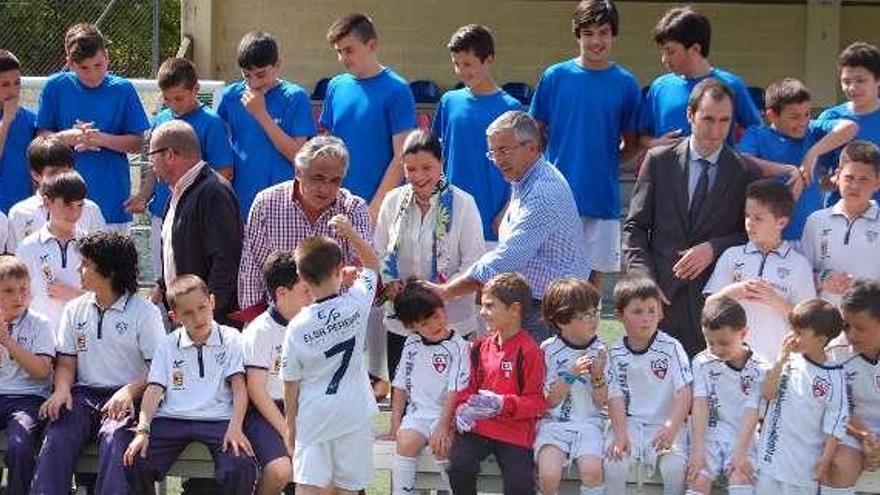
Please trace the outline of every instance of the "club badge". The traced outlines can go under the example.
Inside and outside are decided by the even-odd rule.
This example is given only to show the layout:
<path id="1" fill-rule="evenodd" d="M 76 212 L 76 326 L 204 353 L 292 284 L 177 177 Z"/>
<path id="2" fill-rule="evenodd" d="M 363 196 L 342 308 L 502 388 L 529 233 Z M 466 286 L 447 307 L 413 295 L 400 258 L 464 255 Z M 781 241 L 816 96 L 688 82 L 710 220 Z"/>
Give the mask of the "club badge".
<path id="1" fill-rule="evenodd" d="M 830 382 L 820 377 L 816 377 L 813 382 L 812 387 L 812 392 L 814 397 L 819 398 L 825 398 L 829 394 L 831 386 Z"/>
<path id="2" fill-rule="evenodd" d="M 651 361 L 651 370 L 656 377 L 660 380 L 664 379 L 667 373 L 668 369 L 668 359 L 664 358 L 661 358 Z"/>
<path id="3" fill-rule="evenodd" d="M 180 369 L 175 369 L 172 373 L 172 388 L 176 390 L 181 390 L 185 388 L 185 378 L 184 372 Z"/>
<path id="4" fill-rule="evenodd" d="M 432 361 L 433 366 L 436 371 L 441 374 L 445 372 L 448 366 L 448 356 L 445 354 L 434 354 Z"/>

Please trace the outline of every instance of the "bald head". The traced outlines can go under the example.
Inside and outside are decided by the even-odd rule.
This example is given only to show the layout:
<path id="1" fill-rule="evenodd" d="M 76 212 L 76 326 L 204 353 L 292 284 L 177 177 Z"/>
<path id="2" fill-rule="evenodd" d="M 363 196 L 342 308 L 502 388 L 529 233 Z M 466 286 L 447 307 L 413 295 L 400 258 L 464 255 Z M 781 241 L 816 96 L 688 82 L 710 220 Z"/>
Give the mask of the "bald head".
<path id="1" fill-rule="evenodd" d="M 187 122 L 177 119 L 175 119 L 164 123 L 155 128 L 152 132 L 150 141 L 151 145 L 150 149 L 155 150 L 166 148 L 173 150 L 176 154 L 183 158 L 190 159 L 195 163 L 201 160 L 201 153 L 198 138 L 193 128 Z"/>

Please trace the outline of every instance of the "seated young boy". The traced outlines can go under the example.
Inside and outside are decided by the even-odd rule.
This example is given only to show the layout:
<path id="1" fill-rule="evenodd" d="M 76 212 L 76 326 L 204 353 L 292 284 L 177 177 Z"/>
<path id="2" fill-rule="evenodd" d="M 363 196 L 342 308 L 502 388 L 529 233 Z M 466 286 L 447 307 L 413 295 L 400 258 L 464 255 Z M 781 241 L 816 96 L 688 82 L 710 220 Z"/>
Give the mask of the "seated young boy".
<path id="1" fill-rule="evenodd" d="M 535 494 L 533 445 L 535 441 L 537 420 L 546 412 L 546 400 L 543 393 L 544 369 L 544 357 L 535 341 L 522 327 L 522 320 L 532 303 L 532 290 L 520 274 L 504 273 L 491 278 L 483 287 L 481 297 L 481 315 L 486 323 L 488 334 L 473 344 L 471 352 L 471 372 L 467 388 L 458 394 L 455 419 L 458 432 L 451 452 L 448 473 L 453 493 L 457 495 L 475 495 L 480 463 L 492 453 L 497 460 L 501 471 L 505 495 Z"/>
<path id="2" fill-rule="evenodd" d="M 31 177 L 37 185 L 37 189 L 33 195 L 15 204 L 9 211 L 10 230 L 8 248 L 9 253 L 15 253 L 19 244 L 29 235 L 39 230 L 47 223 L 49 216 L 41 191 L 42 184 L 58 174 L 74 170 L 75 157 L 73 149 L 60 138 L 52 136 L 37 136 L 27 148 L 27 159 Z M 81 217 L 76 223 L 77 232 L 84 235 L 103 230 L 105 226 L 105 220 L 97 204 L 86 198 L 83 202 L 83 209 Z"/>
<path id="3" fill-rule="evenodd" d="M 577 463 L 581 479 L 580 495 L 604 495 L 604 484 L 602 468 L 603 450 L 603 425 L 601 413 L 607 403 L 607 390 L 605 382 L 607 351 L 596 335 L 599 319 L 599 292 L 586 280 L 570 278 L 552 282 L 544 295 L 541 311 L 545 321 L 556 330 L 556 335 L 544 341 L 541 346 L 544 356 L 545 370 L 544 391 L 549 411 L 539 422 L 535 448 L 538 471 L 539 492 L 545 495 L 555 495 L 559 490 L 563 470 L 573 461 Z"/>
<path id="4" fill-rule="evenodd" d="M 844 295 L 841 304 L 848 345 L 829 347 L 828 351 L 834 360 L 842 366 L 848 393 L 850 420 L 847 426 L 848 435 L 844 437 L 834 456 L 829 475 L 828 485 L 837 489 L 840 495 L 855 494 L 854 486 L 864 470 L 876 470 L 880 465 L 880 395 L 877 390 L 880 373 L 880 281 L 861 279 L 856 281 Z"/>
<path id="5" fill-rule="evenodd" d="M 633 461 L 639 462 L 639 476 L 651 477 L 658 467 L 666 495 L 680 494 L 684 492 L 687 457 L 687 427 L 685 423 L 691 402 L 690 384 L 693 380 L 687 355 L 679 341 L 657 328 L 662 315 L 661 291 L 650 278 L 623 278 L 615 285 L 614 294 L 616 314 L 623 324 L 626 335 L 608 350 L 609 381 L 609 414 L 611 421 L 611 437 L 607 443 L 605 463 L 606 494 L 625 495 L 628 474 Z"/>
<path id="6" fill-rule="evenodd" d="M 294 481 L 299 494 L 317 494 L 333 488 L 341 495 L 350 494 L 366 488 L 372 479 L 372 419 L 378 410 L 369 382 L 363 356 L 367 323 L 378 281 L 378 258 L 369 243 L 361 237 L 344 215 L 336 215 L 329 222 L 340 235 L 352 245 L 363 265 L 348 290 L 341 292 L 344 278 L 351 278 L 351 272 L 343 268 L 341 247 L 333 239 L 322 236 L 309 238 L 297 247 L 295 256 L 298 274 L 308 287 L 315 302 L 304 307 L 289 323 L 283 346 L 282 365 L 288 449 L 293 450 Z"/>
<path id="7" fill-rule="evenodd" d="M 826 301 L 814 299 L 797 304 L 788 317 L 793 332 L 787 335 L 775 364 L 767 373 L 762 389 L 763 398 L 769 402 L 762 424 L 758 452 L 757 494 L 820 494 L 820 484 L 824 484 L 828 476 L 833 456 L 839 443 L 846 435 L 845 429 L 848 419 L 847 392 L 841 367 L 827 364 L 826 345 L 841 333 L 844 323 L 838 309 Z M 757 421 L 756 411 L 751 422 Z"/>
<path id="8" fill-rule="evenodd" d="M 791 218 L 783 233 L 783 240 L 798 241 L 801 237 L 806 218 L 813 212 L 823 208 L 823 195 L 820 184 L 826 172 L 816 169 L 817 161 L 822 155 L 843 145 L 856 135 L 859 126 L 851 120 L 811 120 L 811 99 L 809 90 L 801 81 L 788 77 L 772 82 L 765 90 L 766 116 L 770 126 L 754 126 L 747 129 L 736 147 L 739 152 L 752 158 L 766 176 L 778 177 L 792 188 L 796 202 Z"/>
<path id="9" fill-rule="evenodd" d="M 819 297 L 838 305 L 843 295 L 856 278 L 880 279 L 880 258 L 877 254 L 880 243 L 880 208 L 872 196 L 880 187 L 880 149 L 874 144 L 864 141 L 854 141 L 845 146 L 841 154 L 837 175 L 837 185 L 841 199 L 831 207 L 815 212 L 808 218 L 801 243 L 801 250 L 812 266 Z"/>
<path id="10" fill-rule="evenodd" d="M 773 179 L 765 179 L 750 183 L 746 190 L 745 229 L 749 240 L 747 244 L 728 248 L 719 258 L 712 275 L 704 288 L 704 293 L 729 296 L 742 304 L 747 314 L 749 330 L 745 340 L 756 354 L 769 362 L 774 359 L 788 330 L 787 315 L 794 304 L 816 296 L 810 263 L 789 242 L 782 239 L 782 233 L 790 218 L 794 202 L 790 191 L 787 186 Z"/>
<path id="11" fill-rule="evenodd" d="M 52 365 L 55 355 L 55 339 L 51 323 L 44 317 L 29 309 L 30 283 L 27 265 L 20 259 L 10 256 L 0 256 L 0 322 L 4 327 L 0 332 L 0 429 L 6 430 L 7 448 L 3 461 L 7 471 L 7 495 L 23 495 L 27 493 L 33 476 L 34 462 L 40 442 L 40 434 L 43 424 L 38 417 L 38 411 L 41 404 L 50 393 Z"/>
<path id="12" fill-rule="evenodd" d="M 20 106 L 21 80 L 21 66 L 16 56 L 7 50 L 0 49 L 0 214 L 6 214 L 12 205 L 30 195 L 31 183 L 26 164 L 25 151 L 35 132 L 36 115 L 30 110 Z"/>
<path id="13" fill-rule="evenodd" d="M 98 447 L 98 473 L 95 493 L 99 495 L 116 495 L 127 492 L 122 456 L 133 435 L 130 429 L 137 417 L 134 408 L 145 388 L 149 362 L 156 346 L 165 335 L 161 314 L 155 305 L 138 295 L 138 254 L 132 238 L 116 233 L 102 232 L 88 235 L 80 241 L 82 288 L 87 292 L 65 306 L 59 330 L 58 357 L 54 373 L 54 392 L 40 408 L 40 417 L 50 419 L 38 459 L 31 489 L 34 494 L 63 494 L 70 490 L 72 473 L 84 448 L 95 440 Z"/>
<path id="14" fill-rule="evenodd" d="M 287 424 L 284 417 L 283 388 L 281 377 L 282 350 L 287 324 L 303 307 L 311 302 L 311 295 L 304 281 L 299 279 L 293 251 L 276 251 L 269 255 L 263 265 L 264 280 L 272 301 L 269 308 L 253 320 L 243 331 L 241 341 L 248 393 L 252 407 L 245 419 L 244 430 L 252 444 L 261 472 L 257 493 L 262 495 L 277 494 L 292 480 L 292 452 L 287 451 L 285 439 Z"/>
<path id="15" fill-rule="evenodd" d="M 470 349 L 468 341 L 451 331 L 447 324 L 444 302 L 434 291 L 421 281 L 409 279 L 393 302 L 395 313 L 402 325 L 414 332 L 407 337 L 393 383 L 392 410 L 390 437 L 396 440 L 396 453 L 392 475 L 392 495 L 413 493 L 416 475 L 417 457 L 427 443 L 439 465 L 445 469 L 453 437 L 453 421 L 457 396 L 468 384 L 470 365 Z"/>
<path id="16" fill-rule="evenodd" d="M 191 442 L 200 442 L 207 446 L 214 460 L 216 480 L 226 494 L 251 495 L 259 472 L 250 443 L 243 433 L 243 423 L 248 403 L 239 333 L 236 329 L 220 325 L 213 321 L 213 296 L 200 278 L 194 275 L 183 275 L 174 280 L 166 291 L 171 316 L 181 326 L 163 338 L 156 347 L 142 401 L 134 438 L 129 444 L 123 456 L 129 493 L 136 495 L 154 493 L 154 483 L 163 479 L 184 448 Z"/>
<path id="17" fill-rule="evenodd" d="M 82 215 L 86 193 L 86 184 L 77 172 L 68 171 L 48 179 L 42 184 L 40 193 L 43 197 L 45 207 L 49 214 L 48 223 L 22 241 L 16 255 L 26 262 L 32 275 L 31 280 L 32 308 L 45 316 L 52 322 L 53 328 L 58 329 L 64 304 L 81 294 L 80 285 L 81 278 L 78 240 L 81 236 L 77 229 L 77 223 Z"/>
<path id="18" fill-rule="evenodd" d="M 694 375 L 690 456 L 688 471 L 688 494 L 710 495 L 713 481 L 723 475 L 727 479 L 729 495 L 751 495 L 754 491 L 751 480 L 732 463 L 736 441 L 742 435 L 749 437 L 750 448 L 743 454 L 747 462 L 754 463 L 756 453 L 752 442 L 756 436 L 755 427 L 741 429 L 747 410 L 759 410 L 762 382 L 770 363 L 753 353 L 744 340 L 748 332 L 746 310 L 733 299 L 725 296 L 714 296 L 707 299 L 702 312 L 701 325 L 708 347 L 694 358 L 692 365 Z"/>

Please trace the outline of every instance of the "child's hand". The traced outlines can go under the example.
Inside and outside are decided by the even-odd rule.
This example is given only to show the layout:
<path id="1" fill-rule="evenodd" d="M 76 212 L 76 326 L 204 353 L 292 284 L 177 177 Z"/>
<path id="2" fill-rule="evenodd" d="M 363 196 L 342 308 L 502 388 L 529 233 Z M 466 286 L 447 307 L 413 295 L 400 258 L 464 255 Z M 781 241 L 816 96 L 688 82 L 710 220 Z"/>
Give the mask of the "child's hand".
<path id="1" fill-rule="evenodd" d="M 347 266 L 342 268 L 342 286 L 346 288 L 350 288 L 354 283 L 357 278 L 359 271 L 356 267 Z"/>
<path id="2" fill-rule="evenodd" d="M 3 101 L 3 117 L 1 123 L 6 127 L 10 126 L 16 117 L 19 106 L 19 97 L 13 97 Z"/>
<path id="3" fill-rule="evenodd" d="M 60 416 L 62 407 L 72 411 L 73 401 L 72 396 L 69 389 L 65 391 L 56 389 L 44 403 L 40 407 L 38 414 L 41 419 L 47 419 L 54 421 Z"/>
<path id="4" fill-rule="evenodd" d="M 689 462 L 687 468 L 687 480 L 689 484 L 693 484 L 702 473 L 702 472 L 707 466 L 705 452 L 697 449 L 694 449 L 689 458 Z"/>
<path id="5" fill-rule="evenodd" d="M 669 452 L 676 437 L 678 430 L 673 428 L 668 420 L 657 432 L 652 440 L 651 445 L 659 455 L 662 455 Z"/>
<path id="6" fill-rule="evenodd" d="M 140 433 L 135 435 L 135 436 L 126 449 L 123 456 L 123 462 L 125 466 L 132 466 L 137 455 L 140 455 L 141 458 L 146 458 L 148 454 L 149 440 L 149 435 L 147 434 Z"/>
<path id="7" fill-rule="evenodd" d="M 222 452 L 228 452 L 230 447 L 235 456 L 239 456 L 243 454 L 250 456 L 254 456 L 252 447 L 249 441 L 242 431 L 240 427 L 234 426 L 231 421 L 224 435 L 222 445 Z"/>
<path id="8" fill-rule="evenodd" d="M 801 168 L 794 166 L 790 166 L 786 172 L 788 176 L 786 180 L 786 185 L 788 186 L 795 201 L 800 197 L 806 184 Z"/>
<path id="9" fill-rule="evenodd" d="M 729 480 L 734 473 L 738 473 L 743 478 L 747 480 L 753 485 L 756 481 L 754 474 L 754 469 L 747 455 L 735 451 L 731 458 L 731 465 L 727 474 Z"/>
<path id="10" fill-rule="evenodd" d="M 123 204 L 124 210 L 129 213 L 144 213 L 149 199 L 139 193 L 132 196 L 125 200 Z"/>
<path id="11" fill-rule="evenodd" d="M 815 464 L 813 470 L 813 479 L 821 483 L 823 483 L 827 480 L 831 465 L 832 460 L 830 456 L 828 457 L 822 456 Z"/>
<path id="12" fill-rule="evenodd" d="M 468 399 L 467 403 L 474 411 L 478 415 L 478 419 L 486 419 L 494 416 L 500 413 L 503 407 L 504 398 L 500 395 L 488 390 L 479 390 L 478 394 L 471 395 Z"/>
<path id="13" fill-rule="evenodd" d="M 798 339 L 797 335 L 793 332 L 789 332 L 784 338 L 781 349 L 779 354 L 778 361 L 783 362 L 788 360 L 793 349 L 796 346 Z"/>
<path id="14" fill-rule="evenodd" d="M 439 459 L 444 459 L 448 457 L 452 442 L 452 436 L 448 424 L 438 424 L 434 433 L 429 440 L 429 445 L 434 456 Z"/>
<path id="15" fill-rule="evenodd" d="M 351 223 L 350 219 L 345 214 L 337 214 L 332 217 L 328 223 L 328 225 L 336 230 L 341 237 L 348 238 L 358 235 Z"/>
<path id="16" fill-rule="evenodd" d="M 595 357 L 593 359 L 590 366 L 590 374 L 593 381 L 603 380 L 605 376 L 605 369 L 607 361 L 607 353 L 604 348 L 599 350 Z"/>
<path id="17" fill-rule="evenodd" d="M 67 301 L 77 297 L 81 294 L 81 291 L 70 286 L 57 281 L 47 285 L 47 293 L 49 297 L 64 300 L 62 301 Z"/>
<path id="18" fill-rule="evenodd" d="M 844 294 L 852 284 L 854 277 L 849 273 L 837 271 L 830 271 L 822 279 L 820 283 L 820 289 L 835 294 Z"/>
<path id="19" fill-rule="evenodd" d="M 257 117 L 265 115 L 267 111 L 266 108 L 265 97 L 262 91 L 255 91 L 249 88 L 242 94 L 241 100 L 242 104 L 245 108 L 252 116 Z"/>
<path id="20" fill-rule="evenodd" d="M 621 437 L 615 436 L 614 440 L 607 450 L 606 455 L 613 460 L 620 461 L 630 453 L 630 442 L 627 435 Z"/>

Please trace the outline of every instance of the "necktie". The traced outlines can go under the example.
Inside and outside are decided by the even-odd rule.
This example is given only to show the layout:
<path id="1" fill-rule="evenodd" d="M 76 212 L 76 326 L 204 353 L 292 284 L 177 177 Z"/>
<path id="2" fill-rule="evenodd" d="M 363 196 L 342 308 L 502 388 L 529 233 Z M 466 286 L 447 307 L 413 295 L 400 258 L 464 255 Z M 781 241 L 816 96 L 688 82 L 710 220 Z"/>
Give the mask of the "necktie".
<path id="1" fill-rule="evenodd" d="M 708 160 L 700 159 L 698 161 L 701 167 L 701 172 L 695 188 L 692 195 L 690 206 L 689 214 L 691 225 L 695 224 L 708 193 L 709 179 L 708 172 L 711 164 Z"/>

